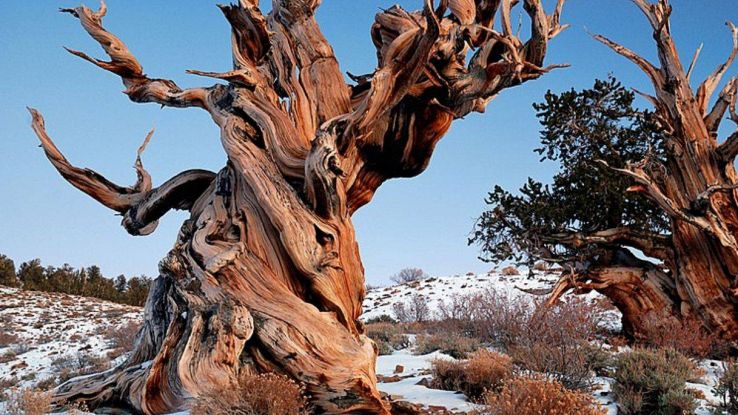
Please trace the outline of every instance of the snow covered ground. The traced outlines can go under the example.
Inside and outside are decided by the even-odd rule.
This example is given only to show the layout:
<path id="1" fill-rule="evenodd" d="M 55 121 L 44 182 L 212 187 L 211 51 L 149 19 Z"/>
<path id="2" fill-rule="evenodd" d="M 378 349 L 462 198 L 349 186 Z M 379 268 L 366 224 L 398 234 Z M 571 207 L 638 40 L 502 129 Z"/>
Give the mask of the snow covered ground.
<path id="1" fill-rule="evenodd" d="M 432 277 L 421 281 L 391 286 L 369 289 L 364 304 L 364 313 L 361 318 L 365 321 L 385 315 L 395 318 L 393 304 L 406 302 L 415 295 L 422 295 L 433 314 L 442 302 L 448 302 L 453 296 L 493 289 L 514 298 L 526 298 L 533 300 L 537 294 L 546 292 L 558 281 L 559 273 L 535 271 L 532 277 L 527 277 L 527 270 L 521 270 L 521 275 L 503 275 L 498 272 L 458 275 L 443 277 Z M 402 396 L 404 400 L 429 406 L 442 406 L 462 413 L 472 410 L 477 406 L 466 401 L 463 395 L 451 392 L 429 389 L 417 383 L 424 378 L 428 378 L 432 360 L 436 358 L 452 358 L 437 352 L 422 356 L 414 356 L 410 349 L 405 349 L 386 356 L 379 356 L 377 363 L 377 374 L 389 377 L 394 375 L 394 369 L 397 364 L 405 366 L 405 375 L 413 375 L 398 382 L 381 382 L 378 386 L 380 390 L 391 395 Z M 688 388 L 702 392 L 706 399 L 698 399 L 699 406 L 695 415 L 710 415 L 710 403 L 719 403 L 713 392 L 721 362 L 712 360 L 705 360 L 698 364 L 706 373 L 697 383 L 687 383 Z M 592 394 L 608 411 L 608 415 L 617 415 L 617 410 L 611 390 L 612 379 L 604 377 L 596 377 Z M 615 310 L 607 310 L 598 325 L 613 332 L 621 330 L 620 314 Z M 601 297 L 600 293 L 592 292 L 584 296 L 593 302 Z"/>
<path id="2" fill-rule="evenodd" d="M 93 299 L 59 294 L 36 292 L 0 287 L 0 388 L 12 381 L 18 386 L 33 386 L 40 381 L 59 374 L 54 362 L 65 356 L 74 356 L 81 353 L 108 358 L 113 348 L 109 336 L 110 330 L 141 320 L 142 309 Z M 529 292 L 542 292 L 550 288 L 558 278 L 558 274 L 537 272 L 531 279 L 525 275 L 507 276 L 495 272 L 486 274 L 473 274 L 431 278 L 424 281 L 369 290 L 364 305 L 364 320 L 385 315 L 393 316 L 392 305 L 396 302 L 405 302 L 417 293 L 427 300 L 431 311 L 437 310 L 440 301 L 446 301 L 454 295 L 479 291 L 489 288 L 515 296 L 535 297 Z M 425 379 L 430 377 L 429 370 L 434 359 L 453 359 L 439 352 L 423 355 L 413 355 L 411 347 L 378 357 L 377 373 L 380 380 L 379 389 L 395 398 L 424 405 L 429 408 L 444 407 L 454 412 L 463 413 L 475 409 L 476 405 L 468 402 L 462 394 L 431 389 L 423 385 Z M 697 415 L 709 415 L 708 401 L 717 402 L 712 390 L 716 379 L 716 371 L 722 365 L 716 361 L 704 361 L 700 364 L 707 374 L 697 383 L 689 383 L 688 387 L 702 392 L 708 400 L 702 400 Z M 597 388 L 592 393 L 608 410 L 610 415 L 618 414 L 610 390 L 611 378 L 596 378 Z M 613 330 L 619 330 L 619 315 L 615 310 L 607 313 L 601 324 Z M 588 297 L 594 301 L 598 295 L 592 292 Z M 15 337 L 12 342 L 8 336 L 3 343 L 3 335 Z M 397 371 L 398 365 L 402 367 L 402 371 Z"/>
<path id="3" fill-rule="evenodd" d="M 426 378 L 430 379 L 429 370 L 434 359 L 453 359 L 452 357 L 436 352 L 419 356 L 413 355 L 410 349 L 405 349 L 378 358 L 376 370 L 379 378 L 391 378 L 396 375 L 402 379 L 398 381 L 385 381 L 378 384 L 379 390 L 388 394 L 394 398 L 424 405 L 428 407 L 442 407 L 455 412 L 466 412 L 477 409 L 477 405 L 468 402 L 463 394 L 447 391 L 431 389 L 418 383 Z M 395 368 L 402 366 L 402 371 L 398 373 Z"/>
<path id="4" fill-rule="evenodd" d="M 26 291 L 0 286 L 0 333 L 17 338 L 0 342 L 0 381 L 17 380 L 16 385 L 20 387 L 34 386 L 39 382 L 58 374 L 54 364 L 65 358 L 75 358 L 79 353 L 106 358 L 113 349 L 107 336 L 108 328 L 115 329 L 132 321 L 141 321 L 141 308 L 106 302 L 92 298 L 77 297 L 63 294 Z"/>

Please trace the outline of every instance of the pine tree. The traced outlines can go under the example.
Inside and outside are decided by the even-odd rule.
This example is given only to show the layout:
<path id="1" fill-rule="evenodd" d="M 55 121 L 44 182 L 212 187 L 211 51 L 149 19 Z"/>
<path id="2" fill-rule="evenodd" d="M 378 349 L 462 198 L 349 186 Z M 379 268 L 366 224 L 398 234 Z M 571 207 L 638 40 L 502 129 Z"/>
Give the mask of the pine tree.
<path id="1" fill-rule="evenodd" d="M 16 287 L 19 285 L 16 274 L 15 265 L 13 260 L 4 255 L 0 254 L 0 285 L 12 287 Z"/>

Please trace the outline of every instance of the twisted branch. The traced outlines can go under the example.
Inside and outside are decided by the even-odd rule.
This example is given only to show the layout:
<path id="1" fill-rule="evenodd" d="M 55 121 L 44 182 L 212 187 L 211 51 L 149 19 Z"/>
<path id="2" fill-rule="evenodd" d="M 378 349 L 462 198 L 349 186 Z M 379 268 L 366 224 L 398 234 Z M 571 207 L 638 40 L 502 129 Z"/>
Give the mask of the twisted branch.
<path id="1" fill-rule="evenodd" d="M 551 240 L 555 242 L 577 248 L 593 244 L 607 246 L 625 246 L 635 248 L 641 251 L 648 256 L 659 259 L 665 262 L 669 261 L 673 259 L 673 254 L 671 240 L 670 236 L 635 230 L 631 228 L 623 226 L 589 233 L 578 232 L 550 235 Z"/>
<path id="2" fill-rule="evenodd" d="M 36 134 L 47 157 L 61 175 L 72 185 L 105 206 L 123 215 L 122 225 L 131 235 L 148 235 L 156 229 L 158 219 L 171 209 L 189 210 L 194 202 L 211 184 L 215 176 L 212 172 L 201 170 L 190 170 L 180 173 L 153 190 L 150 175 L 144 168 L 140 158 L 154 131 L 148 133 L 143 143 L 138 149 L 135 167 L 138 178 L 135 185 L 128 187 L 119 186 L 93 170 L 74 166 L 63 155 L 46 132 L 45 123 L 41 113 L 29 107 L 32 118 L 32 127 Z"/>
<path id="3" fill-rule="evenodd" d="M 142 66 L 121 40 L 102 26 L 102 19 L 105 15 L 107 10 L 104 0 L 101 0 L 100 9 L 96 13 L 84 5 L 70 9 L 60 9 L 61 12 L 69 13 L 78 18 L 82 26 L 89 34 L 95 40 L 99 43 L 111 60 L 105 61 L 93 58 L 81 51 L 65 48 L 69 52 L 101 68 L 116 74 L 122 78 L 123 83 L 127 89 L 124 91 L 133 102 L 154 102 L 164 106 L 177 107 L 199 107 L 207 109 L 208 88 L 180 89 L 173 81 L 164 79 L 150 79 L 143 72 Z"/>

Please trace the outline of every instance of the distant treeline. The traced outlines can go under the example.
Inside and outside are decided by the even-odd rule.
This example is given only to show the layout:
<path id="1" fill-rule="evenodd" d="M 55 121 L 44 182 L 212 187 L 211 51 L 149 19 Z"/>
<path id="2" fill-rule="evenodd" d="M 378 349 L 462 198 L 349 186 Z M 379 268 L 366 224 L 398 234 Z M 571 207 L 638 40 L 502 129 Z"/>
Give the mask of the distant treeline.
<path id="1" fill-rule="evenodd" d="M 67 264 L 60 267 L 48 266 L 43 267 L 39 259 L 34 259 L 23 263 L 16 269 L 14 261 L 6 256 L 0 253 L 0 285 L 22 288 L 28 290 L 63 293 L 74 295 L 92 297 L 113 302 L 138 306 L 144 306 L 152 280 L 145 276 L 126 278 L 123 274 L 111 279 L 103 276 L 98 266 L 76 269 Z"/>

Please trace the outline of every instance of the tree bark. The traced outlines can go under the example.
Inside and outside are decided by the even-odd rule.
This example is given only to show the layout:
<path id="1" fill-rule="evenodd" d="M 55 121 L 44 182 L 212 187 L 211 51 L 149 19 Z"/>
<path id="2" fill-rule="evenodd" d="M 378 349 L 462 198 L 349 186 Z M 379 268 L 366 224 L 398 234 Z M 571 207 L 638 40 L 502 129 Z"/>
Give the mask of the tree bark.
<path id="1" fill-rule="evenodd" d="M 666 161 L 662 162 L 649 157 L 618 171 L 634 179 L 636 184 L 627 190 L 644 194 L 665 211 L 671 222 L 671 234 L 642 236 L 631 230 L 615 229 L 585 236 L 563 238 L 562 243 L 571 245 L 594 244 L 610 249 L 634 248 L 642 251 L 648 256 L 662 260 L 663 264 L 657 267 L 649 263 L 624 268 L 616 263 L 595 265 L 589 273 L 575 271 L 564 276 L 555 291 L 554 299 L 570 288 L 596 289 L 612 299 L 622 312 L 626 327 L 633 332 L 643 330 L 643 322 L 650 315 L 667 315 L 671 318 L 698 318 L 712 334 L 738 342 L 738 195 L 734 159 L 738 151 L 738 131 L 719 144 L 717 131 L 725 114 L 737 125 L 736 103 L 738 80 L 734 77 L 727 82 L 712 106 L 708 105 L 722 78 L 738 53 L 738 29 L 728 21 L 734 44 L 726 62 L 718 67 L 694 92 L 690 84 L 691 69 L 698 57 L 699 49 L 689 69 L 685 71 L 670 33 L 669 19 L 671 8 L 667 1 L 633 0 L 650 21 L 658 50 L 660 68 L 626 48 L 600 35 L 595 38 L 630 60 L 643 70 L 654 84 L 654 96 L 639 92 L 655 106 L 657 121 L 668 136 Z"/>
<path id="2" fill-rule="evenodd" d="M 378 69 L 372 74 L 355 77 L 356 85 L 347 86 L 332 49 L 321 33 L 314 16 L 319 0 L 276 0 L 269 15 L 262 15 L 256 0 L 241 0 L 239 4 L 220 7 L 232 27 L 233 69 L 225 73 L 187 71 L 228 82 L 205 88 L 181 89 L 173 81 L 149 78 L 126 45 L 102 26 L 105 4 L 96 12 L 84 7 L 61 10 L 73 14 L 112 59 L 104 62 L 77 51 L 70 52 L 121 77 L 130 100 L 172 107 L 197 107 L 206 110 L 218 127 L 228 163 L 220 172 L 186 171 L 154 188 L 139 158 L 150 136 L 139 150 L 136 166 L 139 181 L 132 187 L 117 186 L 92 170 L 78 168 L 69 163 L 47 135 L 42 116 L 32 109 L 33 126 L 50 161 L 68 182 L 120 214 L 127 231 L 137 236 L 154 232 L 157 220 L 171 208 L 190 211 L 171 252 L 160 263 L 160 273 L 146 303 L 144 326 L 138 337 L 136 349 L 126 362 L 110 371 L 66 382 L 56 390 L 55 403 L 82 402 L 91 408 L 112 407 L 145 414 L 160 414 L 184 409 L 202 393 L 233 386 L 241 373 L 277 372 L 303 383 L 317 412 L 331 414 L 366 413 L 387 414 L 391 409 L 377 391 L 375 372 L 376 347 L 364 334 L 359 318 L 365 293 L 363 269 L 350 216 L 370 200 L 378 187 L 389 178 L 415 176 L 426 168 L 434 148 L 453 120 L 483 109 L 500 90 L 536 78 L 557 66 L 542 67 L 548 41 L 564 28 L 558 23 L 563 1 L 547 16 L 538 0 L 523 1 L 531 22 L 531 38 L 523 43 L 510 29 L 511 2 L 456 0 L 436 6 L 427 0 L 422 11 L 408 12 L 396 6 L 378 13 L 371 34 L 377 49 Z M 492 28 L 496 14 L 505 22 L 501 33 Z"/>

